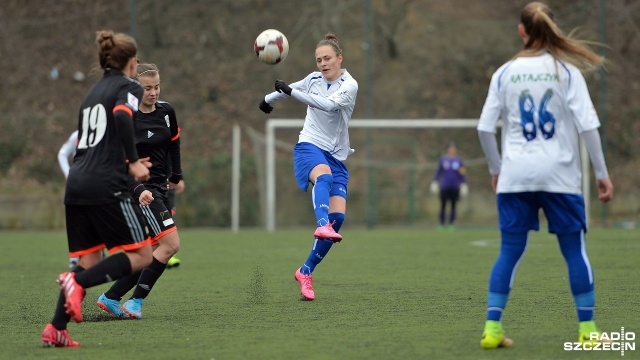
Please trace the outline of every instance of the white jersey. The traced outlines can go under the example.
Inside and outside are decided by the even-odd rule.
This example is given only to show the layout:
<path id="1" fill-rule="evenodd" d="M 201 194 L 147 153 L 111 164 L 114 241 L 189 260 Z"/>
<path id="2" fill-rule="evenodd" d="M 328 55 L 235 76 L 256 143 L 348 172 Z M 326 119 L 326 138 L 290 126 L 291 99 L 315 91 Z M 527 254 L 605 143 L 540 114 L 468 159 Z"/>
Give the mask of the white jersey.
<path id="1" fill-rule="evenodd" d="M 313 72 L 302 80 L 289 85 L 292 89 L 291 96 L 299 101 L 308 105 L 307 112 L 303 128 L 299 136 L 299 142 L 306 142 L 311 143 L 329 152 L 337 159 L 343 161 L 355 151 L 350 147 L 348 127 L 355 105 L 358 88 L 357 81 L 343 68 L 341 78 L 332 82 L 327 81 L 320 72 Z M 265 97 L 266 103 L 290 97 L 284 93 L 274 92 Z"/>
<path id="2" fill-rule="evenodd" d="M 581 194 L 581 168 L 579 146 L 579 133 L 599 128 L 600 123 L 589 94 L 584 77 L 576 67 L 570 64 L 555 60 L 549 53 L 538 56 L 517 58 L 501 66 L 492 77 L 488 94 L 477 129 L 481 131 L 495 133 L 498 119 L 503 120 L 502 139 L 502 160 L 497 189 L 498 193 L 541 191 L 557 193 Z"/>
<path id="3" fill-rule="evenodd" d="M 68 177 L 69 169 L 70 171 L 69 158 L 71 156 L 75 156 L 76 150 L 76 145 L 78 137 L 78 132 L 76 129 L 70 136 L 67 141 L 63 144 L 59 150 L 58 155 L 58 162 L 61 169 L 65 177 Z"/>

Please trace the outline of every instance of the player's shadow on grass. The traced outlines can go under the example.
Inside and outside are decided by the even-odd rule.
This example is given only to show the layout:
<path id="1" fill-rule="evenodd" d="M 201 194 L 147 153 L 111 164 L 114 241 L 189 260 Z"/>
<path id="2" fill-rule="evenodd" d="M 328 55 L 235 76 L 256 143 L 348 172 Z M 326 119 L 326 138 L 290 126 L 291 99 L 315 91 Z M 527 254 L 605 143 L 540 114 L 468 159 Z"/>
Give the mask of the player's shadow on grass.
<path id="1" fill-rule="evenodd" d="M 108 314 L 105 312 L 93 312 L 91 313 L 87 313 L 83 314 L 83 322 L 97 322 L 120 321 L 127 321 L 132 320 L 134 319 L 128 318 L 117 318 Z"/>

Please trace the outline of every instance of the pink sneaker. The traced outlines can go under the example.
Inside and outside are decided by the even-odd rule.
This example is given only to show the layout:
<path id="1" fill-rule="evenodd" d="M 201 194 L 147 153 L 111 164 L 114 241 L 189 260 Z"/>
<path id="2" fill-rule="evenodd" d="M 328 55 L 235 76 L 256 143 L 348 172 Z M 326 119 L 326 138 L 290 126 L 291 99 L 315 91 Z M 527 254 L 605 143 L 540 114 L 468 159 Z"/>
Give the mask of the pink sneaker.
<path id="1" fill-rule="evenodd" d="M 67 330 L 58 330 L 50 323 L 46 325 L 41 338 L 42 340 L 43 347 L 80 347 L 80 344 L 70 338 Z"/>
<path id="2" fill-rule="evenodd" d="M 315 300 L 315 294 L 312 286 L 313 280 L 311 274 L 307 275 L 301 273 L 299 268 L 295 274 L 295 280 L 301 284 L 301 293 L 305 299 L 310 300 Z"/>
<path id="3" fill-rule="evenodd" d="M 334 231 L 334 230 L 331 223 L 329 223 L 325 225 L 317 228 L 314 234 L 315 239 L 319 239 L 322 240 L 326 239 L 331 241 L 335 243 L 335 242 L 339 242 L 342 240 L 342 236 Z"/>
<path id="4" fill-rule="evenodd" d="M 58 275 L 57 281 L 66 298 L 65 304 L 66 312 L 74 322 L 79 323 L 83 321 L 82 310 L 82 302 L 85 295 L 85 291 L 75 280 L 75 273 L 71 272 L 66 272 Z"/>

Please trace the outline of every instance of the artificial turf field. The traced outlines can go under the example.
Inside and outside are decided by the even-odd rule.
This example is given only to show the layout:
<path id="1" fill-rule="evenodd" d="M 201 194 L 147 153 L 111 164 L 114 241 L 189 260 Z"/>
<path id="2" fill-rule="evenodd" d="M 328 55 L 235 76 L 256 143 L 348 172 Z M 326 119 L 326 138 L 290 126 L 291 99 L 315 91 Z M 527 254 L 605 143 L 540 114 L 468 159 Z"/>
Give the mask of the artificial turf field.
<path id="1" fill-rule="evenodd" d="M 353 230 L 345 227 L 342 232 L 345 240 L 335 246 L 314 274 L 315 302 L 302 301 L 293 274 L 306 258 L 312 242 L 310 231 L 280 231 L 273 233 L 254 231 L 180 230 L 182 266 L 166 271 L 144 303 L 142 320 L 114 320 L 95 305 L 97 297 L 108 288 L 108 284 L 88 289 L 83 308 L 85 322 L 69 324 L 70 336 L 82 345 L 76 349 L 41 348 L 40 337 L 45 324 L 51 319 L 58 293 L 55 277 L 67 267 L 65 232 L 0 232 L 0 243 L 4 252 L 0 275 L 0 359 L 460 359 L 640 359 L 640 349 L 626 351 L 623 358 L 619 351 L 564 351 L 563 343 L 577 340 L 577 319 L 567 279 L 566 267 L 554 237 L 545 232 L 531 233 L 530 244 L 520 265 L 503 321 L 507 335 L 515 341 L 513 349 L 483 350 L 478 346 L 484 322 L 488 275 L 499 248 L 499 232 L 494 229 L 459 229 L 451 233 L 425 229 L 395 229 Z M 605 332 L 640 332 L 640 230 L 592 229 L 587 235 L 587 248 L 596 279 L 596 322 Z"/>

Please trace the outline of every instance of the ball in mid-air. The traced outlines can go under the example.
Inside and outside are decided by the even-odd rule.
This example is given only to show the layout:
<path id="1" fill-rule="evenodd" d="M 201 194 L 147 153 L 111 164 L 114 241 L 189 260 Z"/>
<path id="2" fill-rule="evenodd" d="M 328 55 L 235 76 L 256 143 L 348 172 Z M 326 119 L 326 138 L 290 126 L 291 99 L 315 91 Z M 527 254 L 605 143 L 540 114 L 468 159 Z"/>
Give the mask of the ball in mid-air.
<path id="1" fill-rule="evenodd" d="M 269 29 L 262 32 L 256 39 L 254 45 L 254 50 L 256 55 L 262 62 L 273 65 L 277 64 L 285 60 L 289 51 L 289 46 L 287 38 L 280 31 L 273 29 Z"/>

